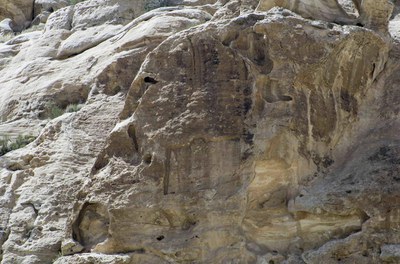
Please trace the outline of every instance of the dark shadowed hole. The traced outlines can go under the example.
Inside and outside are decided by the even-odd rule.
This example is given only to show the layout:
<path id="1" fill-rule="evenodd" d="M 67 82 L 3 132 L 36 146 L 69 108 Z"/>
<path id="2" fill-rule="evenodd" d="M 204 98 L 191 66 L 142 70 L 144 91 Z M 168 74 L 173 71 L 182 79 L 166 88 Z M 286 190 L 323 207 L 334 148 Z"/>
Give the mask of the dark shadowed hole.
<path id="1" fill-rule="evenodd" d="M 151 165 L 152 159 L 152 155 L 150 154 L 146 154 L 145 156 L 144 154 L 143 160 L 145 163 L 149 165 L 150 163 Z"/>
<path id="2" fill-rule="evenodd" d="M 372 69 L 370 75 L 371 78 L 373 78 L 376 66 L 376 65 L 374 62 L 372 65 Z"/>
<path id="3" fill-rule="evenodd" d="M 144 80 L 145 83 L 155 84 L 159 82 L 154 79 L 155 78 L 149 77 L 145 77 Z"/>
<path id="4" fill-rule="evenodd" d="M 283 95 L 279 98 L 281 101 L 292 101 L 293 99 L 291 96 Z"/>
<path id="5" fill-rule="evenodd" d="M 163 240 L 165 238 L 162 234 L 160 237 L 159 235 L 156 239 L 159 241 Z"/>

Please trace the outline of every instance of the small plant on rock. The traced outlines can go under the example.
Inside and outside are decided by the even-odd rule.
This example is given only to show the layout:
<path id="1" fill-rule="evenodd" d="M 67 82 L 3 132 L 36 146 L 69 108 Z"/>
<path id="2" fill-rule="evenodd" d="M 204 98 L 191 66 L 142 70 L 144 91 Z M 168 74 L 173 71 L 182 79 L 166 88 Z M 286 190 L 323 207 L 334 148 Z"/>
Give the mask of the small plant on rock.
<path id="1" fill-rule="evenodd" d="M 0 140 L 0 156 L 4 155 L 5 153 L 9 152 L 9 148 L 8 147 L 10 140 L 9 136 L 3 136 Z"/>
<path id="2" fill-rule="evenodd" d="M 35 137 L 30 135 L 18 135 L 18 136 L 15 140 L 11 140 L 9 136 L 2 136 L 2 138 L 0 138 L 0 156 L 1 156 L 9 152 L 23 147 L 35 140 Z"/>
<path id="3" fill-rule="evenodd" d="M 60 108 L 58 105 L 54 104 L 49 104 L 48 107 L 48 117 L 51 119 L 53 119 L 60 116 L 65 113 L 64 109 Z"/>
<path id="4" fill-rule="evenodd" d="M 67 105 L 65 108 L 63 108 L 54 103 L 49 103 L 46 108 L 45 115 L 47 118 L 52 119 L 56 118 L 64 114 L 65 113 L 71 113 L 79 111 L 82 107 L 84 105 L 80 104 L 75 104 L 77 103 Z"/>

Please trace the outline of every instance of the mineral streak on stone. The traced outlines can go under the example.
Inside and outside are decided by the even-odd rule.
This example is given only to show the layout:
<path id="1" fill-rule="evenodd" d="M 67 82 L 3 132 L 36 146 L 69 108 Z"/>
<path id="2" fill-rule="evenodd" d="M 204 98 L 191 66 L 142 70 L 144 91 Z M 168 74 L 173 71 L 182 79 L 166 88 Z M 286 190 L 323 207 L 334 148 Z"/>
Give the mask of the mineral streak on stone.
<path id="1" fill-rule="evenodd" d="M 0 130 L 1 150 L 8 149 L 0 158 L 0 264 L 177 263 L 397 263 L 400 258 L 400 134 L 400 90 L 400 41 L 399 5 L 388 1 L 258 0 L 237 1 L 195 0 L 140 1 L 88 0 L 74 4 L 64 1 L 36 1 L 25 6 L 0 0 L 0 16 L 8 35 L 0 31 Z M 11 149 L 22 135 L 35 136 L 32 143 Z M 17 35 L 11 25 L 22 25 L 19 31 L 30 26 L 36 17 L 39 25 Z M 23 16 L 27 6 L 30 16 Z"/>

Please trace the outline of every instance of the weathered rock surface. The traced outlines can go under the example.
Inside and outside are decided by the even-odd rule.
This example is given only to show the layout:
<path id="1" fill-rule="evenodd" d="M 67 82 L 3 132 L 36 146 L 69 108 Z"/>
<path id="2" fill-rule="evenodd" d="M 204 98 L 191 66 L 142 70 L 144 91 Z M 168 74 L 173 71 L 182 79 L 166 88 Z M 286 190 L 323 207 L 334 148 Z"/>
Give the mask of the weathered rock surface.
<path id="1" fill-rule="evenodd" d="M 0 156 L 0 263 L 6 263 L 280 263 L 397 263 L 400 255 L 399 212 L 398 206 L 400 178 L 399 67 L 400 49 L 397 7 L 389 22 L 393 5 L 385 1 L 376 2 L 375 10 L 371 9 L 371 2 L 365 1 L 359 6 L 328 6 L 326 1 L 314 1 L 315 5 L 305 13 L 285 5 L 289 10 L 266 5 L 267 1 L 134 1 L 90 0 L 58 9 L 48 1 L 40 2 L 45 9 L 57 9 L 47 20 L 44 31 L 22 34 L 0 45 L 0 136 L 35 135 L 33 143 Z M 336 10 L 341 10 L 351 25 L 333 24 Z M 363 11 L 359 15 L 350 13 L 352 8 Z M 352 25 L 361 20 L 367 28 Z M 147 8 L 170 6 L 146 12 Z M 299 8 L 310 2 L 300 1 Z"/>
<path id="2" fill-rule="evenodd" d="M 388 22 L 393 10 L 394 6 L 391 0 L 352 0 L 354 7 L 359 15 L 357 19 L 354 14 L 348 14 L 344 8 L 349 9 L 349 0 L 343 0 L 341 4 L 338 0 L 261 0 L 256 10 L 267 11 L 274 7 L 281 7 L 289 9 L 307 18 L 324 20 L 330 22 L 349 24 L 359 24 L 383 33 L 387 33 Z"/>
<path id="3" fill-rule="evenodd" d="M 7 18 L 12 19 L 15 24 L 15 30 L 21 30 L 29 25 L 29 21 L 33 20 L 32 14 L 33 16 L 34 0 L 0 0 L 0 20 Z"/>
<path id="4" fill-rule="evenodd" d="M 0 34 L 4 36 L 5 35 L 12 34 L 13 36 L 14 32 L 14 29 L 13 29 L 15 26 L 12 20 L 8 18 L 4 19 L 5 20 L 0 21 Z"/>

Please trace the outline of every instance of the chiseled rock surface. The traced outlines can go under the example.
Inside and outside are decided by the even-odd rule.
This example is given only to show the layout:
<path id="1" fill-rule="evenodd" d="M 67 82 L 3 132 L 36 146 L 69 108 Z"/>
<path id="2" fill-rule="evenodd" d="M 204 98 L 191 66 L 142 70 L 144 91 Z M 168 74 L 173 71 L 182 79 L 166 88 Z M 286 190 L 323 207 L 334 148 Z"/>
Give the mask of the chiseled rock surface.
<path id="1" fill-rule="evenodd" d="M 337 9 L 321 0 L 307 14 L 266 5 L 266 1 L 134 1 L 90 0 L 78 4 L 58 9 L 47 20 L 44 31 L 22 34 L 0 45 L 0 136 L 34 135 L 37 139 L 30 144 L 0 157 L 0 262 L 29 264 L 50 263 L 62 264 L 119 263 L 397 263 L 400 253 L 399 213 L 400 181 L 399 65 L 400 51 L 397 6 L 390 22 L 391 4 L 371 10 L 371 2 L 364 1 L 359 10 L 367 10 L 358 18 L 345 12 L 351 23 L 365 19 L 367 28 L 331 23 Z M 56 117 L 52 114 L 56 106 L 61 112 L 76 104 L 82 108 Z M 171 5 L 145 13 L 152 5 Z"/>

